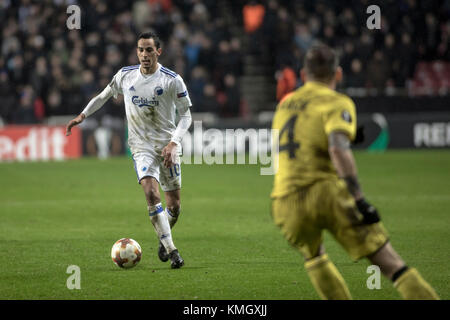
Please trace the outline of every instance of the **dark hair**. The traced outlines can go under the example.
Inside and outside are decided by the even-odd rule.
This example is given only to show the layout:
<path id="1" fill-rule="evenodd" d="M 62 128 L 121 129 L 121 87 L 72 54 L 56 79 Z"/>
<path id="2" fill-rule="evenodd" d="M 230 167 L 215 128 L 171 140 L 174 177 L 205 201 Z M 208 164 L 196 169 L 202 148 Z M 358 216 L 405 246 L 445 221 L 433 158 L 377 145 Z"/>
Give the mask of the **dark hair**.
<path id="1" fill-rule="evenodd" d="M 335 50 L 326 45 L 322 43 L 319 43 L 312 46 L 307 52 L 304 59 L 304 67 L 308 75 L 317 80 L 328 81 L 332 79 L 335 73 L 339 63 L 339 60 Z"/>
<path id="2" fill-rule="evenodd" d="M 145 32 L 141 33 L 138 37 L 137 42 L 141 39 L 153 39 L 155 44 L 156 48 L 159 49 L 161 45 L 161 42 L 159 38 L 156 34 L 156 33 L 149 31 L 150 32 Z"/>

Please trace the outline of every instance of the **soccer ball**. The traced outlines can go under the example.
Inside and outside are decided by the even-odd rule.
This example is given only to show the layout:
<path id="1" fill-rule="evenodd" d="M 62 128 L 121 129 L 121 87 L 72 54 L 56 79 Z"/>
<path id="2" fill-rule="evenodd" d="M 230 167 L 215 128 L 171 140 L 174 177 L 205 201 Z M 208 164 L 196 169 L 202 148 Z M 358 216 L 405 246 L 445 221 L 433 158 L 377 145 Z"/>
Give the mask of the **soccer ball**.
<path id="1" fill-rule="evenodd" d="M 131 268 L 137 265 L 141 259 L 142 251 L 140 246 L 138 242 L 130 238 L 122 238 L 115 242 L 111 250 L 111 257 L 114 263 L 121 268 Z"/>

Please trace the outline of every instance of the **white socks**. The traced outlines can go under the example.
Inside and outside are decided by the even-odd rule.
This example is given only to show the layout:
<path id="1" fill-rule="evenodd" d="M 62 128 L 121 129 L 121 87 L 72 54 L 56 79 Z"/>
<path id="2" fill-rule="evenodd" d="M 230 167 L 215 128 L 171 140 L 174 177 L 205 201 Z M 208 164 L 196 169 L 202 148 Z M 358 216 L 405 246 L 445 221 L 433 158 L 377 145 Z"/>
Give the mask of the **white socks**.
<path id="1" fill-rule="evenodd" d="M 161 203 L 156 204 L 156 205 L 148 207 L 149 216 L 152 223 L 157 234 L 159 239 L 166 249 L 168 253 L 169 253 L 176 249 L 172 240 L 171 231 L 171 226 L 169 222 L 168 218 L 162 207 Z"/>

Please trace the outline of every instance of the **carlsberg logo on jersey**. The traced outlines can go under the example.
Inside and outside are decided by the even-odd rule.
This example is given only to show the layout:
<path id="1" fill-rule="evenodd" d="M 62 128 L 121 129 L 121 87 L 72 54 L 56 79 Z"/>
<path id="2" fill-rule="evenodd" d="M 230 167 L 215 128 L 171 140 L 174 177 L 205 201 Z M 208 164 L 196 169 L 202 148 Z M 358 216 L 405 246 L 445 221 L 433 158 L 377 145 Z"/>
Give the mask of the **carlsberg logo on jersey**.
<path id="1" fill-rule="evenodd" d="M 141 108 L 145 106 L 150 107 L 155 107 L 159 105 L 159 101 L 157 100 L 151 100 L 145 97 L 133 96 L 132 99 L 132 103 L 137 106 Z"/>

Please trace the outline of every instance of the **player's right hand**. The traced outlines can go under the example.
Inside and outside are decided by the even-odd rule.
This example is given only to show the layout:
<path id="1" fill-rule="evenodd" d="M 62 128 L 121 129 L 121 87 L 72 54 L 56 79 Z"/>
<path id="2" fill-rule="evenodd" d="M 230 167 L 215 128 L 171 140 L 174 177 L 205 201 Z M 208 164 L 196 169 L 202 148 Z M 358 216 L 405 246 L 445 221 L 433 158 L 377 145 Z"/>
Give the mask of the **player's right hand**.
<path id="1" fill-rule="evenodd" d="M 377 210 L 374 206 L 370 204 L 363 198 L 360 199 L 355 202 L 359 211 L 363 216 L 363 223 L 368 224 L 372 224 L 380 221 L 381 220 L 379 214 Z"/>
<path id="2" fill-rule="evenodd" d="M 164 165 L 166 168 L 170 168 L 175 162 L 176 152 L 177 145 L 175 142 L 171 141 L 163 148 L 161 155 L 164 159 Z"/>
<path id="3" fill-rule="evenodd" d="M 84 120 L 86 116 L 82 113 L 75 118 L 70 121 L 69 122 L 66 127 L 66 136 L 70 136 L 71 135 L 71 131 L 72 127 L 73 127 L 79 124 Z"/>

